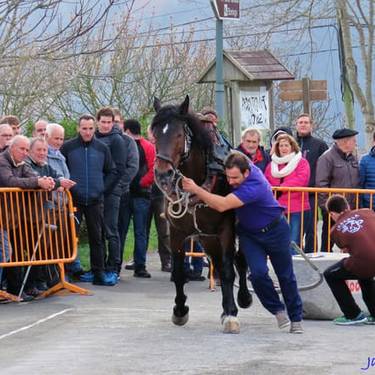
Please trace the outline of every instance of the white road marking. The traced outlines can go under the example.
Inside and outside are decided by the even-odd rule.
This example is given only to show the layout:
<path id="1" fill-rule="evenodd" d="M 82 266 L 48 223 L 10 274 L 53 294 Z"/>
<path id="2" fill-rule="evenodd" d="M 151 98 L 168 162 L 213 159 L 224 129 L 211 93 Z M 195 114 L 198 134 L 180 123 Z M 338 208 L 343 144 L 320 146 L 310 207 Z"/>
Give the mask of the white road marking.
<path id="1" fill-rule="evenodd" d="M 27 330 L 57 317 L 70 311 L 74 310 L 73 308 L 69 308 L 48 316 L 45 318 L 39 320 L 29 325 L 22 327 L 18 329 L 2 335 L 0 336 L 0 340 L 16 334 Z"/>

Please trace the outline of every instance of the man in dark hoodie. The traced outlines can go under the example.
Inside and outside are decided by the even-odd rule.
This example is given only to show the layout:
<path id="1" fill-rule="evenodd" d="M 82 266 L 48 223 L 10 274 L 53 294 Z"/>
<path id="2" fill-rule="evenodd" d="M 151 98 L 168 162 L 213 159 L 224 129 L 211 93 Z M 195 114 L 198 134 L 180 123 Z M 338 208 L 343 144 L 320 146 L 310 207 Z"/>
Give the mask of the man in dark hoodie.
<path id="1" fill-rule="evenodd" d="M 297 117 L 296 123 L 297 137 L 297 141 L 301 149 L 302 155 L 309 162 L 310 168 L 310 178 L 308 187 L 315 187 L 316 169 L 317 162 L 319 158 L 328 148 L 327 144 L 322 140 L 316 137 L 312 136 L 313 124 L 310 115 L 303 113 Z M 315 239 L 314 221 L 316 204 L 315 199 L 315 194 L 310 192 L 309 197 L 310 211 L 305 217 L 304 223 L 305 241 L 305 252 L 309 253 L 314 251 L 314 243 L 318 243 Z"/>
<path id="2" fill-rule="evenodd" d="M 106 271 L 112 278 L 115 274 L 116 280 L 118 277 L 118 271 L 120 263 L 120 241 L 118 227 L 118 221 L 120 205 L 120 201 L 123 190 L 122 183 L 123 178 L 126 172 L 126 161 L 124 157 L 127 153 L 127 149 L 120 130 L 114 126 L 114 114 L 112 108 L 107 107 L 103 107 L 96 113 L 97 125 L 97 129 L 95 133 L 97 139 L 104 143 L 109 147 L 112 159 L 116 166 L 118 178 L 117 183 L 114 188 L 109 194 L 105 195 L 104 204 L 104 219 L 105 235 L 108 242 L 108 254 L 106 258 Z"/>

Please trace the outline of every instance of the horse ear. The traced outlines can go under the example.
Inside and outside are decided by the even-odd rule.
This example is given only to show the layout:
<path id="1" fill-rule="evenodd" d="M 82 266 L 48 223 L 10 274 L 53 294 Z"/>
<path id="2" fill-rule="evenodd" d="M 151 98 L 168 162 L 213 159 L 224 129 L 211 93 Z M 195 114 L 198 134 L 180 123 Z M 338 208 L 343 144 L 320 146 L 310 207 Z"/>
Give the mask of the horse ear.
<path id="1" fill-rule="evenodd" d="M 161 104 L 160 100 L 156 97 L 154 97 L 154 100 L 153 105 L 156 112 L 160 112 L 159 111 L 161 108 Z"/>
<path id="2" fill-rule="evenodd" d="M 180 106 L 180 114 L 185 115 L 188 113 L 189 109 L 189 97 L 187 94 L 184 101 Z"/>

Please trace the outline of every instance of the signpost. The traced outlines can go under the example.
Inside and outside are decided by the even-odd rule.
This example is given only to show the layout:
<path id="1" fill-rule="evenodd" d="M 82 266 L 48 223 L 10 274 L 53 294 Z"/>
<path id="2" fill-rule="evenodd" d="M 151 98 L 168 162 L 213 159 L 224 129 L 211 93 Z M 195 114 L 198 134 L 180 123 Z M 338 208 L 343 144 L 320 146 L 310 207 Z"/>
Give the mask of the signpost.
<path id="1" fill-rule="evenodd" d="M 238 20 L 240 17 L 240 0 L 211 0 L 211 3 L 214 9 L 215 14 L 217 18 L 221 20 L 226 19 Z"/>
<path id="2" fill-rule="evenodd" d="M 311 101 L 323 101 L 328 99 L 327 90 L 327 80 L 311 80 L 307 78 L 303 78 L 302 80 L 287 81 L 281 82 L 279 86 L 281 91 L 280 94 L 280 99 L 284 101 L 303 101 L 304 112 L 310 114 L 311 108 Z"/>
<path id="3" fill-rule="evenodd" d="M 219 117 L 224 120 L 224 90 L 223 67 L 223 19 L 240 19 L 240 0 L 210 0 L 211 5 L 217 18 L 216 23 L 216 85 L 215 89 L 216 109 Z"/>

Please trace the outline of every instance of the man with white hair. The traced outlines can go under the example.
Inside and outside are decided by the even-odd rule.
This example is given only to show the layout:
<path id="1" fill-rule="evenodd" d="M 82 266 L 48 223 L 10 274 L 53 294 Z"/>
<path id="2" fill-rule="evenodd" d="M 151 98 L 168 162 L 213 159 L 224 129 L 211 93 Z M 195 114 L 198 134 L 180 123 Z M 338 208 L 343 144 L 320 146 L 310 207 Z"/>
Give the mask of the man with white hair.
<path id="1" fill-rule="evenodd" d="M 260 145 L 261 138 L 261 134 L 258 129 L 250 128 L 246 128 L 242 133 L 241 139 L 241 143 L 236 149 L 244 154 L 260 169 L 264 172 L 268 164 L 271 160 L 270 156 L 263 146 Z"/>
<path id="2" fill-rule="evenodd" d="M 0 187 L 17 187 L 27 189 L 34 189 L 41 188 L 50 192 L 55 186 L 54 180 L 50 177 L 42 176 L 37 176 L 35 173 L 25 162 L 29 152 L 30 142 L 27 137 L 20 135 L 16 135 L 11 141 L 8 149 L 0 154 Z M 18 267 L 9 267 L 7 270 L 7 289 L 8 293 L 15 295 L 19 294 L 22 283 L 22 268 Z M 17 240 L 14 236 L 15 232 L 13 225 L 18 225 L 13 221 L 8 221 L 7 230 L 11 232 L 8 233 L 8 239 L 10 243 Z M 26 301 L 33 298 L 28 295 L 24 292 L 21 296 L 21 300 Z M 5 214 L 5 206 L 2 198 L 0 201 L 2 208 L 2 213 Z M 3 223 L 7 222 L 6 215 L 2 220 Z"/>
<path id="3" fill-rule="evenodd" d="M 64 142 L 65 129 L 60 125 L 56 123 L 49 123 L 46 128 L 45 138 L 48 144 L 48 164 L 59 174 L 65 178 L 70 179 L 70 174 L 68 168 L 66 164 L 65 158 L 60 151 L 60 149 Z"/>
<path id="4" fill-rule="evenodd" d="M 0 127 L 0 153 L 4 151 L 8 148 L 10 142 L 13 137 L 13 132 L 12 127 L 8 124 L 1 124 Z"/>
<path id="5" fill-rule="evenodd" d="M 64 127 L 59 124 L 55 123 L 49 123 L 46 128 L 45 138 L 48 144 L 48 152 L 47 159 L 48 165 L 52 168 L 61 176 L 66 179 L 70 179 L 70 173 L 68 168 L 66 162 L 64 155 L 60 152 L 60 148 L 61 148 L 64 142 L 65 131 Z M 66 265 L 67 271 L 70 277 L 79 278 L 84 272 L 81 265 L 78 255 L 77 258 L 71 263 Z"/>
<path id="6" fill-rule="evenodd" d="M 44 137 L 45 135 L 48 122 L 44 120 L 41 119 L 36 122 L 35 123 L 33 126 L 32 136 L 35 137 Z"/>

